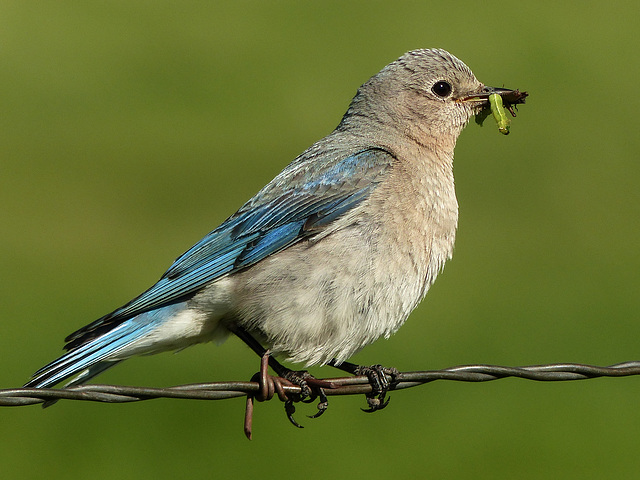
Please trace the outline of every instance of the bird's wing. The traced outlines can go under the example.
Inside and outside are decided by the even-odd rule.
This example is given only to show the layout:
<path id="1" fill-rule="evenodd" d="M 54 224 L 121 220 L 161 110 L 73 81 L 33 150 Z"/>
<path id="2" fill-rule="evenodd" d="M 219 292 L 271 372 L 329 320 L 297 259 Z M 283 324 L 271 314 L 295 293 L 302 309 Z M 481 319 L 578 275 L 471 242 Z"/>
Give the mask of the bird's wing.
<path id="1" fill-rule="evenodd" d="M 315 159 L 311 162 L 294 162 L 232 216 L 179 257 L 155 285 L 122 307 L 73 333 L 66 338 L 66 349 L 73 349 L 110 330 L 124 321 L 141 313 L 162 307 L 185 299 L 209 283 L 225 275 L 250 266 L 269 256 L 319 231 L 362 202 L 378 184 L 391 164 L 394 157 L 382 149 L 371 148 L 340 159 L 323 163 L 321 159 Z"/>

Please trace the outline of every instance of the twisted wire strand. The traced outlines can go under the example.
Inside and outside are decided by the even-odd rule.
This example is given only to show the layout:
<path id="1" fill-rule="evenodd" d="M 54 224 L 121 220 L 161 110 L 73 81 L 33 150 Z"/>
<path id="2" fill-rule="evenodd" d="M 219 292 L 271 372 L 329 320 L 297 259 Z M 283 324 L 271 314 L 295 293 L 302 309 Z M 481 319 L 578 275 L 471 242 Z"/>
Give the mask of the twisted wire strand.
<path id="1" fill-rule="evenodd" d="M 110 403 L 126 403 L 161 398 L 168 398 L 200 400 L 217 400 L 258 395 L 261 387 L 258 382 L 232 381 L 183 385 L 162 388 L 110 385 L 81 385 L 63 389 L 42 389 L 32 388 L 0 389 L 0 406 L 18 406 L 38 404 L 62 399 L 91 401 Z M 510 377 L 541 381 L 556 381 L 579 380 L 601 377 L 620 377 L 640 374 L 640 361 L 631 361 L 605 367 L 570 363 L 510 367 L 478 364 L 452 367 L 440 370 L 402 372 L 393 378 L 392 390 L 410 388 L 437 380 L 448 380 L 468 382 L 484 382 Z M 336 388 L 325 389 L 326 396 L 362 394 L 371 393 L 372 389 L 367 376 L 357 376 L 326 379 Z M 299 386 L 285 384 L 281 386 L 287 394 L 298 395 L 301 390 Z"/>

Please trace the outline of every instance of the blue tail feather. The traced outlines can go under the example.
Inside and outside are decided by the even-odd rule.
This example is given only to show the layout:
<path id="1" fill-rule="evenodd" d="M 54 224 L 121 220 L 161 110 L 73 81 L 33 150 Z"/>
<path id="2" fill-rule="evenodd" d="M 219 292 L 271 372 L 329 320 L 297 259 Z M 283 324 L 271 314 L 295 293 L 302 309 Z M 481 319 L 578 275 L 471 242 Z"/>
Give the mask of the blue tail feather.
<path id="1" fill-rule="evenodd" d="M 179 311 L 184 308 L 184 304 L 175 304 L 160 309 L 144 313 L 122 323 L 100 336 L 71 350 L 67 353 L 35 372 L 32 378 L 24 387 L 43 388 L 51 387 L 75 375 L 79 376 L 66 386 L 76 385 L 87 381 L 128 356 L 124 350 L 135 342 L 159 327 Z"/>

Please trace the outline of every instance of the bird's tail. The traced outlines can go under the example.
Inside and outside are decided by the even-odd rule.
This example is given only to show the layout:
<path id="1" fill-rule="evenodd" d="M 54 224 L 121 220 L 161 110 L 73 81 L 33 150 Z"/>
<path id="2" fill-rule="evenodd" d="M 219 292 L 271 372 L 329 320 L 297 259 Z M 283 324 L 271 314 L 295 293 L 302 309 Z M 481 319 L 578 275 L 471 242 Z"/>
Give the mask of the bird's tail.
<path id="1" fill-rule="evenodd" d="M 108 360 L 117 355 L 118 351 L 128 344 L 137 336 L 135 331 L 131 332 L 126 331 L 130 322 L 125 322 L 111 331 L 93 340 L 74 349 L 35 372 L 31 380 L 24 387 L 41 388 L 51 387 L 75 375 L 80 374 L 72 382 L 68 383 L 65 387 L 83 383 L 116 364 L 120 360 Z"/>
<path id="2" fill-rule="evenodd" d="M 76 375 L 78 376 L 64 386 L 67 387 L 84 383 L 123 360 L 134 355 L 154 352 L 146 350 L 140 345 L 142 340 L 183 308 L 184 304 L 176 304 L 156 310 L 143 313 L 119 324 L 109 331 L 78 346 L 73 348 L 61 357 L 46 365 L 33 374 L 32 379 L 23 386 L 30 388 L 49 388 Z"/>

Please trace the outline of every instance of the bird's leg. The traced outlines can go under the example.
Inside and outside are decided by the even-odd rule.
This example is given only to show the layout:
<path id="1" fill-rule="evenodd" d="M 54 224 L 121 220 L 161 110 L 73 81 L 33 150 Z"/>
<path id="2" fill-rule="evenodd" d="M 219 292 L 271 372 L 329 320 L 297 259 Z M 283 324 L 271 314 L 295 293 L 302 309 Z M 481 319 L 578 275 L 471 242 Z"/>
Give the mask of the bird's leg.
<path id="1" fill-rule="evenodd" d="M 335 360 L 332 360 L 327 364 L 354 375 L 364 375 L 368 377 L 372 389 L 371 393 L 366 395 L 367 401 L 369 408 L 362 410 L 368 413 L 372 413 L 382 409 L 388 405 L 390 398 L 385 399 L 387 392 L 393 388 L 393 384 L 396 378 L 399 373 L 397 369 L 384 367 L 380 365 L 364 366 L 357 365 L 349 362 L 343 362 L 339 363 Z"/>
<path id="2" fill-rule="evenodd" d="M 276 391 L 279 397 L 284 403 L 287 416 L 290 422 L 298 428 L 303 428 L 293 417 L 295 410 L 294 401 L 313 402 L 317 397 L 319 401 L 317 406 L 318 412 L 310 418 L 316 418 L 323 414 L 328 406 L 328 401 L 323 389 L 336 387 L 330 382 L 317 379 L 305 371 L 294 371 L 283 366 L 248 332 L 242 327 L 235 325 L 227 327 L 255 352 L 262 358 L 260 372 L 254 376 L 253 380 L 257 381 L 261 386 L 259 395 L 256 396 L 260 402 L 270 399 Z M 245 433 L 250 439 L 253 407 L 253 396 L 247 398 L 247 407 L 245 417 Z M 301 391 L 298 398 L 292 399 L 287 396 L 282 386 L 289 384 L 300 386 Z M 278 377 L 274 377 L 268 374 L 268 365 L 277 373 Z"/>

